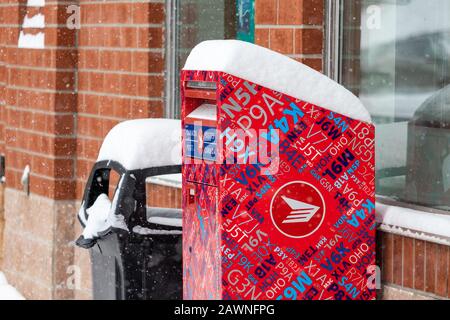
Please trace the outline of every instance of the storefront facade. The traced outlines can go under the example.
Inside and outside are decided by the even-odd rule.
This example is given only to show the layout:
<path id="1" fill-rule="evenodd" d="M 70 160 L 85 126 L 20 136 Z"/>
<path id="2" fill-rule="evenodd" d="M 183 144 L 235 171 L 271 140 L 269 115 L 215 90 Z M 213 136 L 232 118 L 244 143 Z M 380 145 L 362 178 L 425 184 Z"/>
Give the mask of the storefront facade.
<path id="1" fill-rule="evenodd" d="M 0 153 L 5 157 L 6 179 L 0 186 L 0 196 L 4 193 L 4 216 L 3 261 L 0 268 L 25 296 L 31 298 L 90 298 L 91 283 L 88 253 L 72 246 L 80 228 L 75 218 L 84 185 L 102 140 L 112 126 L 125 119 L 152 117 L 179 118 L 179 72 L 191 48 L 200 41 L 211 39 L 239 39 L 256 43 L 287 55 L 331 77 L 359 96 L 371 113 L 377 128 L 376 180 L 379 222 L 378 255 L 384 289 L 380 296 L 387 298 L 448 298 L 450 294 L 450 232 L 442 226 L 449 226 L 450 188 L 449 112 L 450 4 L 445 0 L 435 0 L 432 5 L 420 0 L 385 1 L 379 0 L 249 0 L 83 1 L 46 1 L 44 6 L 32 6 L 26 1 L 2 0 L 0 4 L 1 16 L 0 27 Z M 149 183 L 149 202 L 156 206 L 181 207 L 181 190 L 177 182 L 160 179 Z M 45 34 L 42 48 L 18 41 L 23 34 Z M 26 25 L 25 20 L 37 15 L 45 16 L 45 26 Z M 78 8 L 80 15 L 80 28 L 69 29 L 67 22 L 76 18 Z M 30 169 L 29 184 L 21 178 L 27 165 Z M 2 210 L 0 206 L 0 236 L 2 231 Z"/>

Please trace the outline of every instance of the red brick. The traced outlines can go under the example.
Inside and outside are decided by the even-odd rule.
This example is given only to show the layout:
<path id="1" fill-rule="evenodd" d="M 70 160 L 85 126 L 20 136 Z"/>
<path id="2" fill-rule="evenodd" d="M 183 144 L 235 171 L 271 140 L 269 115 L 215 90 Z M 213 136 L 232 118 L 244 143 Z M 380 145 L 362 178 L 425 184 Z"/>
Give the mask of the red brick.
<path id="1" fill-rule="evenodd" d="M 133 23 L 140 24 L 151 24 L 164 23 L 165 16 L 164 11 L 164 4 L 160 3 L 137 3 L 133 5 Z"/>
<path id="2" fill-rule="evenodd" d="M 101 11 L 102 5 L 100 4 L 83 4 L 82 2 L 80 11 L 81 13 L 81 23 L 90 24 L 95 24 L 100 23 L 102 22 Z"/>
<path id="3" fill-rule="evenodd" d="M 402 285 L 408 288 L 413 288 L 414 284 L 414 241 L 412 238 L 404 237 L 403 240 L 403 261 L 402 265 L 403 271 L 403 283 Z"/>
<path id="4" fill-rule="evenodd" d="M 54 111 L 59 112 L 74 112 L 76 109 L 76 104 L 77 98 L 75 94 L 71 93 L 56 93 L 53 95 L 49 96 L 50 100 L 54 98 Z"/>
<path id="5" fill-rule="evenodd" d="M 99 141 L 94 139 L 88 139 L 84 140 L 84 153 L 85 157 L 89 159 L 94 160 L 97 158 L 99 149 Z"/>
<path id="6" fill-rule="evenodd" d="M 383 282 L 392 283 L 393 277 L 393 239 L 392 234 L 382 232 L 382 241 L 383 247 L 382 251 L 383 255 L 382 260 L 382 280 Z"/>
<path id="7" fill-rule="evenodd" d="M 75 195 L 75 190 L 76 186 L 74 180 L 66 181 L 68 180 L 56 180 L 55 183 L 55 190 L 54 199 L 58 200 L 73 199 L 74 199 Z"/>
<path id="8" fill-rule="evenodd" d="M 325 1 L 321 0 L 304 0 L 303 3 L 303 19 L 302 23 L 308 25 L 323 25 L 324 23 L 324 5 Z"/>
<path id="9" fill-rule="evenodd" d="M 401 286 L 403 281 L 402 269 L 403 263 L 403 236 L 393 235 L 393 283 Z"/>
<path id="10" fill-rule="evenodd" d="M 109 117 L 114 116 L 113 109 L 114 101 L 115 97 L 112 97 L 103 95 L 98 97 L 98 114 L 102 116 L 106 116 Z"/>
<path id="11" fill-rule="evenodd" d="M 53 140 L 55 140 L 54 145 L 54 152 L 55 156 L 59 156 L 70 157 L 75 155 L 76 151 L 76 140 L 72 138 L 63 138 L 57 137 Z"/>
<path id="12" fill-rule="evenodd" d="M 132 71 L 137 72 L 163 72 L 164 68 L 164 59 L 160 53 L 155 53 L 149 52 L 151 53 L 141 52 L 134 52 L 132 60 Z"/>
<path id="13" fill-rule="evenodd" d="M 89 90 L 92 91 L 99 92 L 103 92 L 105 84 L 105 79 L 104 79 L 107 75 L 104 74 L 100 72 L 90 72 L 89 75 Z"/>
<path id="14" fill-rule="evenodd" d="M 79 92 L 80 91 L 84 91 L 89 90 L 89 73 L 81 71 L 79 71 L 78 74 L 78 84 L 77 84 Z M 80 110 L 79 108 L 78 111 Z"/>
<path id="15" fill-rule="evenodd" d="M 132 54 L 129 50 L 124 52 L 115 52 L 114 58 L 115 60 L 114 67 L 116 70 L 123 71 L 131 71 L 132 61 Z"/>
<path id="16" fill-rule="evenodd" d="M 130 104 L 130 100 L 125 98 L 115 98 L 112 103 L 113 107 L 113 116 L 119 118 L 125 119 L 129 117 L 131 110 Z"/>
<path id="17" fill-rule="evenodd" d="M 302 24 L 302 17 L 303 9 L 302 7 L 304 0 L 282 0 L 278 2 L 278 24 L 283 25 L 297 25 Z"/>
<path id="18" fill-rule="evenodd" d="M 104 92 L 119 94 L 122 89 L 121 90 L 120 75 L 118 74 L 105 74 L 104 77 Z"/>
<path id="19" fill-rule="evenodd" d="M 99 102 L 99 96 L 95 95 L 86 95 L 85 98 L 86 110 L 87 108 L 86 113 L 93 114 L 98 114 L 100 105 Z"/>
<path id="20" fill-rule="evenodd" d="M 77 51 L 70 49 L 61 49 L 54 53 L 55 59 L 55 66 L 57 66 L 60 68 L 76 68 L 78 63 L 77 60 L 78 56 Z"/>
<path id="21" fill-rule="evenodd" d="M 92 69 L 96 69 L 99 67 L 99 63 L 100 57 L 104 55 L 104 52 L 101 53 L 97 50 L 83 50 L 85 59 L 83 61 L 83 65 L 87 68 Z"/>
<path id="22" fill-rule="evenodd" d="M 432 293 L 434 293 L 435 292 L 436 280 L 437 254 L 437 245 L 433 243 L 427 242 L 426 243 L 425 249 L 426 253 L 426 256 L 425 261 L 426 265 L 425 280 L 425 291 Z"/>
<path id="23" fill-rule="evenodd" d="M 437 247 L 437 256 L 436 283 L 436 287 L 435 291 L 436 295 L 443 297 L 447 297 L 448 290 L 447 286 L 449 274 L 448 273 L 448 267 L 449 253 L 448 255 L 449 250 L 448 246 L 442 245 L 440 243 Z"/>
<path id="24" fill-rule="evenodd" d="M 256 29 L 255 32 L 255 43 L 261 46 L 268 48 L 270 47 L 270 38 L 269 40 L 270 34 L 270 30 L 268 29 Z"/>
<path id="25" fill-rule="evenodd" d="M 320 29 L 295 29 L 295 53 L 300 54 L 323 54 L 323 31 Z"/>
<path id="26" fill-rule="evenodd" d="M 138 47 L 141 48 L 162 48 L 163 46 L 163 32 L 162 28 L 139 28 L 138 33 L 139 34 L 138 41 Z"/>
<path id="27" fill-rule="evenodd" d="M 56 73 L 56 80 L 55 78 L 56 86 L 56 90 L 74 90 L 75 84 L 75 73 L 73 72 L 60 72 Z"/>
<path id="28" fill-rule="evenodd" d="M 124 40 L 122 40 L 119 27 L 105 27 L 103 29 L 104 45 L 110 47 L 121 47 L 122 41 Z"/>
<path id="29" fill-rule="evenodd" d="M 55 115 L 55 121 L 54 119 L 55 126 L 54 133 L 57 135 L 70 135 L 74 134 L 74 130 L 75 120 L 74 115 Z"/>
<path id="30" fill-rule="evenodd" d="M 277 0 L 255 0 L 255 23 L 258 24 L 276 24 L 277 22 Z"/>
<path id="31" fill-rule="evenodd" d="M 133 75 L 121 75 L 120 78 L 120 86 L 119 91 L 121 94 L 133 96 L 137 95 L 138 91 L 137 84 L 138 77 Z"/>
<path id="32" fill-rule="evenodd" d="M 101 51 L 100 54 L 100 68 L 108 70 L 110 70 L 114 68 L 114 51 Z"/>
<path id="33" fill-rule="evenodd" d="M 415 261 L 414 268 L 414 289 L 424 291 L 425 287 L 425 243 L 424 241 L 415 239 L 414 242 L 415 259 L 413 260 Z"/>
<path id="34" fill-rule="evenodd" d="M 128 27 L 126 28 L 121 28 L 120 30 L 120 34 L 121 40 L 120 45 L 121 47 L 125 47 L 136 48 L 137 46 L 137 39 L 138 29 L 133 27 Z M 161 30 L 161 28 L 158 29 Z"/>
<path id="35" fill-rule="evenodd" d="M 292 54 L 294 50 L 293 37 L 293 29 L 271 29 L 270 32 L 270 46 L 272 50 L 285 54 Z"/>

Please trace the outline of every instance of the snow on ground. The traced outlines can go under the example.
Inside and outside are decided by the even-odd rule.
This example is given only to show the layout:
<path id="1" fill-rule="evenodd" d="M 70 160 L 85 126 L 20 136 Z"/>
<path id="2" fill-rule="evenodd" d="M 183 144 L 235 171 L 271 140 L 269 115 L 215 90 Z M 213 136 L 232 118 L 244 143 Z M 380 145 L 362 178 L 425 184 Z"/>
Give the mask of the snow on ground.
<path id="1" fill-rule="evenodd" d="M 101 147 L 97 161 L 112 160 L 121 163 L 128 170 L 134 170 L 160 166 L 177 165 L 181 165 L 181 123 L 179 120 L 163 119 L 139 119 L 122 122 L 115 126 L 107 135 Z"/>
<path id="2" fill-rule="evenodd" d="M 23 296 L 13 287 L 9 285 L 6 278 L 2 272 L 0 272 L 0 300 L 25 300 Z"/>
<path id="3" fill-rule="evenodd" d="M 210 40 L 198 44 L 191 52 L 183 69 L 188 70 L 215 71 L 227 73 L 280 92 L 284 93 L 293 97 L 364 122 L 371 122 L 370 114 L 358 98 L 345 88 L 329 78 L 307 66 L 281 54 L 259 46 L 238 40 Z"/>

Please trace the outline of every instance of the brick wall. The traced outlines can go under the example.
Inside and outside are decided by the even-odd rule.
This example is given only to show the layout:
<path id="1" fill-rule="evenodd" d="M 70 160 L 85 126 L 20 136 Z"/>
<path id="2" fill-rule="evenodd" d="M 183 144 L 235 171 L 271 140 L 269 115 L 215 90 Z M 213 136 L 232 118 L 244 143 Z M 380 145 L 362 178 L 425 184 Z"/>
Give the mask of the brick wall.
<path id="1" fill-rule="evenodd" d="M 407 291 L 412 290 L 419 292 L 425 292 L 434 296 L 444 298 L 450 298 L 450 263 L 449 246 L 383 232 L 379 232 L 377 238 L 377 257 L 382 269 L 382 280 L 385 285 L 393 285 Z"/>
<path id="2" fill-rule="evenodd" d="M 7 36 L 5 25 L 3 16 L 5 11 L 3 5 L 5 5 L 5 0 L 0 1 L 0 155 L 4 155 L 5 151 L 5 133 L 4 129 L 5 125 L 5 100 L 6 96 L 5 94 L 7 78 L 6 66 L 5 62 L 6 56 L 6 51 L 4 45 L 5 45 Z"/>
<path id="3" fill-rule="evenodd" d="M 2 264 L 3 258 L 3 242 L 4 224 L 5 223 L 4 216 L 4 184 L 0 182 L 0 265 Z"/>
<path id="4" fill-rule="evenodd" d="M 107 2 L 80 0 L 81 28 L 78 34 L 78 82 L 77 150 L 76 175 L 77 179 L 76 198 L 81 199 L 85 184 L 103 139 L 111 128 L 120 121 L 137 118 L 163 117 L 164 65 L 164 48 L 163 44 L 165 9 L 163 1 L 111 1 Z M 75 291 L 75 299 L 91 298 L 91 280 L 89 256 L 87 250 L 75 249 L 75 264 L 80 267 L 83 276 L 80 289 Z M 81 234 L 81 227 L 76 225 L 76 234 Z"/>
<path id="5" fill-rule="evenodd" d="M 31 165 L 31 192 L 36 194 L 55 199 L 72 199 L 74 195 L 74 178 L 73 174 L 75 147 L 75 117 L 76 105 L 75 84 L 76 50 L 74 50 L 74 37 L 67 31 L 62 32 L 58 26 L 58 18 L 65 10 L 65 6 L 56 1 L 47 1 L 45 8 L 27 8 L 26 1 L 10 1 L 10 4 L 4 4 L 3 23 L 7 26 L 4 31 L 8 37 L 4 43 L 7 85 L 5 94 L 6 100 L 3 116 L 6 144 L 5 151 L 7 159 L 6 166 L 6 178 L 10 188 L 21 189 L 20 178 L 25 165 Z M 45 35 L 46 48 L 37 50 L 17 48 L 18 34 L 25 16 L 31 17 L 39 12 L 45 15 L 46 24 Z"/>
<path id="6" fill-rule="evenodd" d="M 264 46 L 287 55 L 319 71 L 322 71 L 323 48 L 324 0 L 255 0 L 255 42 L 260 45 Z"/>
<path id="7" fill-rule="evenodd" d="M 2 149 L 6 156 L 5 224 L 4 237 L 4 258 L 1 268 L 13 284 L 17 286 L 27 297 L 54 298 L 70 298 L 72 295 L 64 284 L 67 266 L 73 263 L 73 246 L 69 245 L 73 238 L 74 206 L 69 202 L 75 198 L 75 178 L 74 174 L 76 145 L 75 116 L 77 106 L 75 77 L 77 62 L 75 43 L 75 32 L 64 28 L 67 2 L 61 1 L 46 1 L 45 7 L 27 7 L 27 1 L 8 1 L 0 2 L 2 13 L 1 25 L 3 56 L 2 77 L 4 81 L 3 97 L 5 101 L 1 115 L 3 124 L 3 138 L 5 143 Z M 45 33 L 45 49 L 18 48 L 20 30 L 32 35 Z M 29 28 L 25 31 L 22 25 L 26 17 L 31 18 L 38 15 L 45 15 L 45 28 Z M 30 180 L 31 197 L 23 193 L 20 179 L 26 165 L 31 167 Z"/>
<path id="8" fill-rule="evenodd" d="M 77 199 L 81 198 L 85 181 L 95 160 L 103 138 L 114 125 L 125 119 L 156 117 L 163 117 L 164 67 L 164 5 L 163 1 L 137 2 L 123 1 L 105 2 L 81 0 L 82 21 L 78 45 L 79 56 L 78 77 L 78 130 L 77 153 Z"/>
<path id="9" fill-rule="evenodd" d="M 147 205 L 152 207 L 173 208 L 182 208 L 182 195 L 181 188 L 177 188 L 150 183 L 147 186 Z"/>
<path id="10" fill-rule="evenodd" d="M 164 1 L 80 1 L 47 0 L 44 7 L 27 7 L 27 1 L 0 0 L 0 154 L 6 154 L 6 198 L 5 259 L 0 268 L 27 298 L 90 298 L 91 279 L 88 252 L 73 248 L 73 241 L 81 230 L 75 218 L 78 205 L 75 201 L 80 199 L 86 178 L 95 159 L 102 140 L 111 127 L 125 119 L 163 116 L 164 66 L 163 36 L 164 30 Z M 23 30 L 30 34 L 45 33 L 45 49 L 18 48 L 19 36 L 25 17 L 31 18 L 39 14 L 45 15 L 45 28 L 34 28 Z M 66 25 L 68 5 L 79 4 L 81 11 L 81 30 L 69 30 Z M 73 265 L 80 268 L 81 286 L 75 290 L 67 287 L 68 272 Z M 30 182 L 30 197 L 23 192 L 20 179 L 26 165 L 31 167 Z"/>

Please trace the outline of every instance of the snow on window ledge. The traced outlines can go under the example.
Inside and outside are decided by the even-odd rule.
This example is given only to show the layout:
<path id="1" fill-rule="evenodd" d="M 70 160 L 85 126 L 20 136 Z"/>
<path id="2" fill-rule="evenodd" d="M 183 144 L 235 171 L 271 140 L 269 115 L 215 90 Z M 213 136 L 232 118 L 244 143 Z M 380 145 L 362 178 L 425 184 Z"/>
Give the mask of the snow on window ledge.
<path id="1" fill-rule="evenodd" d="M 147 183 L 174 188 L 181 189 L 182 187 L 182 174 L 180 173 L 178 174 L 170 174 L 151 177 L 146 180 Z"/>
<path id="2" fill-rule="evenodd" d="M 382 231 L 403 236 L 450 246 L 450 215 L 439 214 L 400 207 L 377 202 L 376 205 L 376 220 L 379 225 L 378 229 Z"/>

